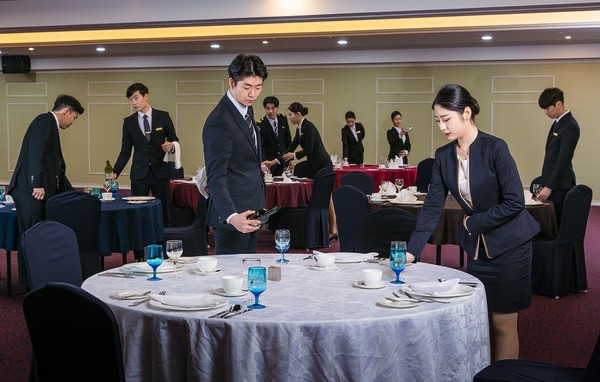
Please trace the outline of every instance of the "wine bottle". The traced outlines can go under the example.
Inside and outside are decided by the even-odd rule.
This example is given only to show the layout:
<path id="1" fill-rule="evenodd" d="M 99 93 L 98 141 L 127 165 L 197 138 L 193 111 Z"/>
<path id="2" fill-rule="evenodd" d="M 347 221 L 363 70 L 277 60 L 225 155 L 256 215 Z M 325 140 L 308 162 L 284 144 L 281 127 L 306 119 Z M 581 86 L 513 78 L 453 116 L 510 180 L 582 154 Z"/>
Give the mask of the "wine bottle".
<path id="1" fill-rule="evenodd" d="M 112 177 L 113 169 L 111 165 L 109 160 L 106 161 L 105 172 L 105 179 L 111 179 Z"/>

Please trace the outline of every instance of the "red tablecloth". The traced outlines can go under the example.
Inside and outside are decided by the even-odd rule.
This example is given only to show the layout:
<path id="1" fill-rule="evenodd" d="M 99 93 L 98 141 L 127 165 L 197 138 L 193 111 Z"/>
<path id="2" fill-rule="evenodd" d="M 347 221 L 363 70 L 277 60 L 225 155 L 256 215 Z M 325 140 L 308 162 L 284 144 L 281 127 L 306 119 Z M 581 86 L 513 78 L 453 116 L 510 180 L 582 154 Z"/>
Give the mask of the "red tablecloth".
<path id="1" fill-rule="evenodd" d="M 379 186 L 382 181 L 389 181 L 394 183 L 395 179 L 404 179 L 404 184 L 403 188 L 416 185 L 417 167 L 404 167 L 397 169 L 379 169 L 377 165 L 365 165 L 364 167 L 356 166 L 347 166 L 340 169 L 335 169 L 336 177 L 336 188 L 340 186 L 340 180 L 342 176 L 352 171 L 360 171 L 366 173 L 372 177 L 374 182 L 374 192 L 379 192 Z"/>

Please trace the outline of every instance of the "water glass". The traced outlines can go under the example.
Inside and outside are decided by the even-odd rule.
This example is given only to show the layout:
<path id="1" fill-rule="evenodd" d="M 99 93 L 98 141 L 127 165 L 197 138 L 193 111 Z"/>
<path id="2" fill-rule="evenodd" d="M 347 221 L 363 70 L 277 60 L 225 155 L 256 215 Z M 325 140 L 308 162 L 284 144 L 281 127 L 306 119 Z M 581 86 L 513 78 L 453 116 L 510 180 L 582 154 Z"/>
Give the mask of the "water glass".
<path id="1" fill-rule="evenodd" d="M 183 254 L 183 250 L 182 241 L 180 240 L 168 240 L 166 243 L 166 251 L 168 256 L 174 263 L 174 269 L 177 270 L 177 261 L 181 256 Z"/>
<path id="2" fill-rule="evenodd" d="M 390 282 L 396 284 L 405 284 L 399 278 L 400 273 L 405 269 L 406 265 L 406 241 L 391 241 L 390 258 L 390 268 L 394 271 L 396 275 L 396 279 Z"/>
<path id="3" fill-rule="evenodd" d="M 100 188 L 92 188 L 90 192 L 90 195 L 94 196 L 99 199 L 101 198 L 101 192 Z"/>
<path id="4" fill-rule="evenodd" d="M 5 188 L 4 186 L 0 186 L 0 208 L 4 208 L 5 207 L 4 203 L 5 199 Z"/>
<path id="5" fill-rule="evenodd" d="M 290 261 L 284 258 L 284 253 L 289 249 L 290 237 L 290 231 L 286 229 L 280 229 L 275 231 L 275 238 L 276 248 L 281 252 L 281 258 L 276 261 L 279 263 L 287 263 Z"/>
<path id="6" fill-rule="evenodd" d="M 243 285 L 242 289 L 247 290 L 248 290 L 247 282 L 248 270 L 250 267 L 254 267 L 261 266 L 261 260 L 258 258 L 243 258 L 242 260 L 243 276 L 243 281 L 245 285 Z"/>
<path id="7" fill-rule="evenodd" d="M 111 181 L 110 184 L 110 191 L 112 192 L 114 200 L 115 199 L 116 199 L 119 189 L 119 185 L 118 181 Z"/>
<path id="8" fill-rule="evenodd" d="M 404 185 L 404 179 L 395 179 L 395 183 L 397 190 L 397 192 L 400 192 L 402 189 Z"/>
<path id="9" fill-rule="evenodd" d="M 156 269 L 162 264 L 163 260 L 163 250 L 162 245 L 158 245 L 148 245 L 146 251 L 146 260 L 148 264 L 153 270 L 153 276 L 146 280 L 153 281 L 158 281 L 162 279 L 156 276 Z"/>
<path id="10" fill-rule="evenodd" d="M 537 197 L 539 194 L 541 190 L 541 184 L 537 184 L 537 183 L 532 185 L 532 193 L 534 197 Z"/>
<path id="11" fill-rule="evenodd" d="M 265 267 L 260 266 L 258 267 L 250 267 L 248 270 L 248 290 L 254 294 L 255 298 L 254 304 L 248 306 L 249 308 L 254 309 L 262 309 L 266 306 L 259 304 L 259 295 L 266 290 L 267 278 L 267 273 Z"/>

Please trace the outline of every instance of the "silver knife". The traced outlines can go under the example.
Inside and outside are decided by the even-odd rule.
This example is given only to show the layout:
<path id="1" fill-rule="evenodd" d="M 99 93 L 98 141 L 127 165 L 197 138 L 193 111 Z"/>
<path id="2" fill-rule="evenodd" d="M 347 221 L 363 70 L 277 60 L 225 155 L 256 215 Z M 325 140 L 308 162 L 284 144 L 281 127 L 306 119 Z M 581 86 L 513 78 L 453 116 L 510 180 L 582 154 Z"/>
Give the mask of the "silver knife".
<path id="1" fill-rule="evenodd" d="M 108 276 L 113 277 L 130 278 L 134 278 L 134 276 L 128 274 L 120 273 L 110 273 L 106 272 L 104 273 L 100 273 L 99 276 Z"/>
<path id="2" fill-rule="evenodd" d="M 251 311 L 254 309 L 246 308 L 248 309 L 238 311 L 224 316 L 221 318 L 228 319 L 234 316 Z"/>

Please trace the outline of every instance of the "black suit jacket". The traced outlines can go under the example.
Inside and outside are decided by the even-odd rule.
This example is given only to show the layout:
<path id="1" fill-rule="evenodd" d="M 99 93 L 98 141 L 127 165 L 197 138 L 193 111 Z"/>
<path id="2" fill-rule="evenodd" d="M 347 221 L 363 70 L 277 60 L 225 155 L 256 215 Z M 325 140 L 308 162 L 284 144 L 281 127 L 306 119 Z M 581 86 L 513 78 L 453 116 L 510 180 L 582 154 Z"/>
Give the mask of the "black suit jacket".
<path id="1" fill-rule="evenodd" d="M 9 186 L 8 193 L 17 188 L 30 191 L 34 188 L 45 188 L 45 200 L 58 193 L 73 189 L 66 175 L 66 165 L 61 150 L 59 133 L 56 120 L 51 111 L 37 116 L 30 124 L 23 139 L 19 156 Z"/>
<path id="2" fill-rule="evenodd" d="M 341 133 L 343 146 L 343 158 L 347 158 L 349 163 L 354 164 L 362 164 L 364 159 L 363 160 L 364 148 L 362 142 L 365 136 L 365 129 L 361 123 L 356 123 L 355 126 L 358 139 L 353 134 L 350 127 L 346 125 L 341 129 Z"/>
<path id="3" fill-rule="evenodd" d="M 279 135 L 276 135 L 270 122 L 266 116 L 256 122 L 258 126 L 259 126 L 263 145 L 263 156 L 264 160 L 270 160 L 277 159 L 280 164 L 271 167 L 270 172 L 274 175 L 281 175 L 285 167 L 287 167 L 287 162 L 283 160 L 282 156 L 291 142 L 291 134 L 287 119 L 283 114 L 277 114 L 277 119 Z"/>
<path id="4" fill-rule="evenodd" d="M 287 151 L 292 153 L 299 145 L 302 149 L 295 153 L 295 158 L 300 159 L 306 157 L 310 167 L 311 173 L 315 174 L 320 170 L 327 167 L 333 168 L 330 156 L 327 152 L 322 142 L 319 132 L 313 123 L 306 119 L 305 118 L 301 123 L 302 134 L 301 137 L 297 129 L 294 137 Z"/>
<path id="5" fill-rule="evenodd" d="M 145 179 L 151 170 L 156 179 L 168 179 L 170 175 L 170 170 L 168 164 L 162 161 L 165 154 L 161 146 L 166 140 L 170 142 L 178 141 L 173 123 L 168 112 L 159 110 L 152 108 L 152 124 L 151 128 L 150 141 L 148 142 L 138 123 L 138 114 L 137 112 L 124 119 L 122 134 L 122 143 L 120 152 L 113 168 L 114 173 L 118 175 L 122 172 L 131 155 L 132 148 L 134 149 L 133 158 L 130 175 L 132 181 Z"/>
<path id="6" fill-rule="evenodd" d="M 410 154 L 411 146 L 409 133 L 405 132 L 406 140 L 404 143 L 400 137 L 394 126 L 387 131 L 387 139 L 390 146 L 390 150 L 388 156 L 389 160 L 393 159 L 397 156 L 400 156 L 400 151 L 407 150 Z M 408 155 L 403 158 L 403 163 L 406 164 L 408 163 Z"/>
<path id="7" fill-rule="evenodd" d="M 554 191 L 561 189 L 566 190 L 570 189 L 576 185 L 576 179 L 572 164 L 572 160 L 574 153 L 580 134 L 580 130 L 577 122 L 570 111 L 559 120 L 555 127 L 551 128 L 547 140 L 545 150 L 545 155 L 542 168 L 542 185 L 549 188 Z"/>
<path id="8" fill-rule="evenodd" d="M 225 94 L 210 114 L 205 123 L 202 134 L 204 150 L 204 157 L 207 175 L 207 183 L 210 195 L 207 217 L 207 225 L 235 230 L 234 226 L 226 224 L 226 220 L 231 214 L 252 210 L 258 210 L 265 207 L 265 188 L 261 172 L 262 152 L 262 144 L 258 130 L 254 125 L 258 147 L 255 149 L 251 131 L 240 113 Z M 247 109 L 252 121 L 254 121 L 253 112 L 251 107 Z"/>
<path id="9" fill-rule="evenodd" d="M 477 137 L 469 148 L 469 178 L 472 206 L 465 201 L 459 192 L 458 177 L 458 163 L 455 143 L 451 142 L 436 151 L 431 183 L 423 208 L 418 217 L 417 226 L 407 245 L 407 250 L 418 258 L 428 240 L 435 229 L 444 206 L 448 191 L 450 191 L 468 217 L 467 224 L 468 231 L 462 226 L 456 228 L 460 230 L 459 243 L 473 258 L 479 247 L 485 247 L 489 256 L 494 257 L 509 251 L 532 239 L 540 230 L 539 224 L 525 209 L 523 188 L 516 165 L 504 141 L 479 130 Z"/>

